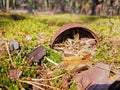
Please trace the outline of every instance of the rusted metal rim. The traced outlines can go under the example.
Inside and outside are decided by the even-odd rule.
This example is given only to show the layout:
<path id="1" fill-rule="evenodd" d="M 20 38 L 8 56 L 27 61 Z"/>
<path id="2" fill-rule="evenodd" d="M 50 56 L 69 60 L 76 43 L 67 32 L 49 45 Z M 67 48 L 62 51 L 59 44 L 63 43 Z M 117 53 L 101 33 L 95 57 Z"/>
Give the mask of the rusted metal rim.
<path id="1" fill-rule="evenodd" d="M 76 28 L 80 30 L 86 31 L 91 34 L 92 38 L 93 38 L 97 41 L 95 42 L 98 43 L 98 38 L 96 34 L 92 31 L 86 27 L 80 24 L 74 23 L 70 23 L 72 24 L 66 24 L 61 27 L 59 27 L 61 28 L 57 30 L 52 39 L 51 48 L 53 48 L 55 43 L 56 43 L 56 41 L 57 37 L 58 37 L 64 32 L 68 30 L 72 30 L 72 29 Z"/>

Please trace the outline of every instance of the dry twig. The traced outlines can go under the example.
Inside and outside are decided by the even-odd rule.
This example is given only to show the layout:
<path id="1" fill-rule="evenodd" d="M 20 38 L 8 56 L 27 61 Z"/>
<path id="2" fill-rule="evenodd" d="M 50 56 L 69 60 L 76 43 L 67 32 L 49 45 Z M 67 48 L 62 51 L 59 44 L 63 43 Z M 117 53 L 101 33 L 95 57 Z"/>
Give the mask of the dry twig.
<path id="1" fill-rule="evenodd" d="M 0 84 L 0 87 L 4 88 L 8 90 L 11 90 L 9 87 L 4 85 Z"/>
<path id="2" fill-rule="evenodd" d="M 36 81 L 40 81 L 49 80 L 53 80 L 58 78 L 64 76 L 64 74 L 57 76 L 53 78 L 45 79 L 32 79 L 30 80 Z"/>
<path id="3" fill-rule="evenodd" d="M 39 86 L 41 86 L 48 87 L 52 89 L 57 89 L 57 88 L 47 85 L 40 83 L 32 81 L 25 81 L 19 80 L 19 82 L 26 83 L 34 86 L 42 90 L 43 90 L 45 89 Z"/>
<path id="4" fill-rule="evenodd" d="M 7 52 L 9 56 L 9 59 L 11 63 L 14 68 L 16 67 L 12 59 L 10 52 L 9 47 L 6 41 L 5 43 L 5 47 L 6 45 Z"/>
<path id="5" fill-rule="evenodd" d="M 45 57 L 49 62 L 57 66 L 59 64 L 50 59 L 46 57 Z"/>
<path id="6" fill-rule="evenodd" d="M 34 86 L 40 89 L 40 90 L 44 90 L 44 88 L 41 88 L 41 87 L 37 85 L 32 83 L 33 82 L 27 81 L 18 80 L 20 81 L 18 82 L 26 83 Z"/>

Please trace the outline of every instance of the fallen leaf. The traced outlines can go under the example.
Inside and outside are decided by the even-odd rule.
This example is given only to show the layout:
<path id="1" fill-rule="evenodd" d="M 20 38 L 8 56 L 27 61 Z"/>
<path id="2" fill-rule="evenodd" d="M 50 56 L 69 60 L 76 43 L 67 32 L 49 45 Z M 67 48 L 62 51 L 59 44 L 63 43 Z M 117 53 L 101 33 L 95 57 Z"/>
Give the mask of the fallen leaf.
<path id="1" fill-rule="evenodd" d="M 80 56 L 75 56 L 63 57 L 63 63 L 64 61 L 66 68 L 67 66 L 67 70 L 71 70 L 77 66 L 81 64 L 86 64 L 84 65 L 89 64 L 90 64 L 89 55 L 84 57 L 83 56 L 79 57 Z"/>
<path id="2" fill-rule="evenodd" d="M 10 80 L 14 81 L 15 80 L 17 79 L 17 70 L 12 66 L 10 66 L 9 72 Z"/>
<path id="3" fill-rule="evenodd" d="M 68 90 L 69 88 L 69 82 L 71 78 L 72 77 L 68 74 L 62 77 L 62 89 L 64 90 Z"/>

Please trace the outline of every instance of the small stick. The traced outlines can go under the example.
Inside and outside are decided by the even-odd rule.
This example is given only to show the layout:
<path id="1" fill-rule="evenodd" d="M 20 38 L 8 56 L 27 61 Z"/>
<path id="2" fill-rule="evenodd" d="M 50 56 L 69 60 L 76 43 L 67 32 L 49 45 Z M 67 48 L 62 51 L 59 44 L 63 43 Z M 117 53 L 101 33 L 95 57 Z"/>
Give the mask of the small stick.
<path id="1" fill-rule="evenodd" d="M 57 76 L 53 78 L 47 79 L 30 79 L 34 81 L 38 81 L 49 80 L 53 80 L 58 78 L 64 76 L 64 74 Z"/>
<path id="2" fill-rule="evenodd" d="M 40 89 L 40 90 L 44 90 L 44 89 L 37 85 L 32 83 L 33 82 L 27 81 L 25 81 L 19 80 L 19 82 L 26 83 L 34 86 Z"/>
<path id="3" fill-rule="evenodd" d="M 59 64 L 50 59 L 46 57 L 45 57 L 48 61 L 57 66 Z"/>
<path id="4" fill-rule="evenodd" d="M 48 87 L 53 89 L 57 89 L 56 88 L 51 86 L 40 83 L 31 81 L 26 81 L 18 80 L 21 82 L 25 83 L 30 84 L 42 90 L 45 90 L 39 86 L 41 86 Z"/>
<path id="5" fill-rule="evenodd" d="M 31 83 L 41 86 L 50 87 L 48 88 L 56 89 L 56 88 L 51 86 L 40 83 L 30 81 Z"/>
<path id="6" fill-rule="evenodd" d="M 13 67 L 15 68 L 15 64 L 14 64 L 12 59 L 11 56 L 9 49 L 7 42 L 5 42 L 5 47 L 6 45 L 7 52 L 9 56 L 9 60 L 10 60 Z"/>
<path id="7" fill-rule="evenodd" d="M 4 85 L 0 84 L 0 87 L 3 88 L 3 87 L 8 90 L 11 90 L 9 87 Z"/>

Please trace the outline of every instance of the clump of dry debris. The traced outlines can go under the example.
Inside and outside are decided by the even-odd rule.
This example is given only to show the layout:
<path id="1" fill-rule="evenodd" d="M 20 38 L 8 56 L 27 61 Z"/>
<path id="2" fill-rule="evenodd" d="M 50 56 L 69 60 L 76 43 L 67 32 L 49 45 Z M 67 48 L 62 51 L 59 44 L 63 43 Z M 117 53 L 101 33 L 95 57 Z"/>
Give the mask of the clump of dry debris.
<path id="1" fill-rule="evenodd" d="M 88 37 L 82 38 L 80 38 L 79 33 L 78 33 L 74 35 L 74 38 L 70 39 L 72 38 L 68 38 L 66 39 L 61 43 L 56 43 L 54 47 L 55 50 L 61 54 L 64 54 L 66 56 L 80 56 L 84 53 L 85 54 L 95 55 L 94 54 L 96 50 L 96 40 L 92 38 L 86 38 Z"/>

